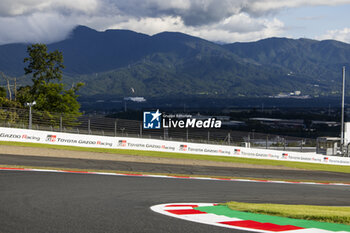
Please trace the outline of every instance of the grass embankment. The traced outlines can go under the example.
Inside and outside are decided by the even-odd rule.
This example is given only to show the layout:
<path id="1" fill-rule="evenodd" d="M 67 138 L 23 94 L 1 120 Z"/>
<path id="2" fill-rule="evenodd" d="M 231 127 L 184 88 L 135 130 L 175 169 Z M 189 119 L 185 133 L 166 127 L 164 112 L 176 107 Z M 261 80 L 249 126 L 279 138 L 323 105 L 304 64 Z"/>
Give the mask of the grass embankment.
<path id="1" fill-rule="evenodd" d="M 333 223 L 344 224 L 350 225 L 350 207 L 340 207 L 322 206 L 300 205 L 293 205 L 271 204 L 255 204 L 251 203 L 231 202 L 225 203 L 230 209 L 240 211 L 260 214 L 264 214 L 283 217 L 292 218 L 297 219 L 310 220 Z"/>
<path id="2" fill-rule="evenodd" d="M 257 165 L 274 166 L 311 170 L 326 171 L 333 172 L 350 173 L 350 166 L 331 165 L 321 164 L 317 164 L 300 162 L 280 161 L 277 160 L 259 159 L 241 158 L 224 156 L 220 156 L 200 155 L 183 153 L 167 152 L 162 152 L 146 151 L 138 150 L 116 149 L 92 148 L 84 147 L 66 146 L 52 145 L 36 143 L 5 142 L 1 141 L 0 145 L 20 146 L 27 147 L 46 148 L 66 150 L 77 151 L 94 152 L 116 154 L 156 157 L 167 158 L 188 159 L 209 161 L 220 162 L 237 163 Z"/>

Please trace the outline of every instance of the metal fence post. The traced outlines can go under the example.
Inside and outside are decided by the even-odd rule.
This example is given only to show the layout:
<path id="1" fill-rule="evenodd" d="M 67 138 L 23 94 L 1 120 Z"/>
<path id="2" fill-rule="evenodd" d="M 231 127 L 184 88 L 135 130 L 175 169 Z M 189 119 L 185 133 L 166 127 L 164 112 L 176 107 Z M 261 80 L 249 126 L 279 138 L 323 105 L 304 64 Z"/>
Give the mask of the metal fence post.
<path id="1" fill-rule="evenodd" d="M 266 137 L 266 149 L 268 149 L 268 134 Z"/>
<path id="2" fill-rule="evenodd" d="M 166 138 L 166 128 L 164 128 L 163 133 L 163 140 L 167 139 Z"/>
<path id="3" fill-rule="evenodd" d="M 140 123 L 140 136 L 142 139 L 142 123 Z"/>
<path id="4" fill-rule="evenodd" d="M 62 132 L 63 127 L 63 123 L 62 114 L 60 116 L 60 132 Z"/>
<path id="5" fill-rule="evenodd" d="M 210 140 L 210 131 L 208 131 L 208 138 L 207 139 L 209 144 Z"/>
<path id="6" fill-rule="evenodd" d="M 228 133 L 228 145 L 230 145 L 231 137 L 230 133 Z"/>
<path id="7" fill-rule="evenodd" d="M 188 132 L 188 128 L 186 128 L 186 142 L 188 142 L 188 136 L 189 136 Z"/>
<path id="8" fill-rule="evenodd" d="M 90 125 L 91 121 L 90 123 L 90 117 L 88 120 L 88 134 L 91 134 L 91 130 Z"/>
<path id="9" fill-rule="evenodd" d="M 114 125 L 114 135 L 116 138 L 117 134 L 117 120 L 115 120 Z"/>
<path id="10" fill-rule="evenodd" d="M 303 150 L 303 146 L 304 140 L 302 138 L 301 143 L 301 153 Z"/>
<path id="11" fill-rule="evenodd" d="M 32 107 L 33 106 L 29 105 L 29 123 L 28 128 L 31 129 L 32 129 Z"/>

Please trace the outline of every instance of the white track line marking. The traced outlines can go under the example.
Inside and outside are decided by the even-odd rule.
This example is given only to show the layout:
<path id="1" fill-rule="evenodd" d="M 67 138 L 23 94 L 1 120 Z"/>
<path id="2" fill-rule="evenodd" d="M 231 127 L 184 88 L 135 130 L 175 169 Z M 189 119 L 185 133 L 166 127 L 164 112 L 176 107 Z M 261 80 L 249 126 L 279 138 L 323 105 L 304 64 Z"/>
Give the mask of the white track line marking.
<path id="1" fill-rule="evenodd" d="M 12 167 L 0 167 L 0 171 L 27 171 L 42 172 L 61 173 L 84 174 L 104 175 L 115 176 L 138 177 L 162 178 L 179 179 L 203 180 L 219 181 L 244 182 L 264 183 L 287 184 L 295 184 L 314 185 L 337 186 L 349 186 L 350 188 L 350 183 L 328 183 L 306 182 L 299 182 L 271 180 L 263 180 L 241 179 L 218 178 L 206 177 L 197 177 L 187 176 L 165 175 L 154 175 L 148 174 L 116 173 L 98 172 L 94 172 L 74 170 L 65 170 L 43 169 L 17 168 Z"/>

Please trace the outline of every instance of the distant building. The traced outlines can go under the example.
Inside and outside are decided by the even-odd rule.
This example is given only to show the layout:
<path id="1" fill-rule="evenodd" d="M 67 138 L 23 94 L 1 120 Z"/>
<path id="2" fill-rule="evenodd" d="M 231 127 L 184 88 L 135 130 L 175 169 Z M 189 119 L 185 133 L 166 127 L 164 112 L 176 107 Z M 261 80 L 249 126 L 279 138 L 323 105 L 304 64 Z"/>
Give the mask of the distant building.
<path id="1" fill-rule="evenodd" d="M 223 121 L 222 124 L 224 126 L 229 126 L 233 127 L 246 126 L 246 123 L 243 121 Z"/>
<path id="2" fill-rule="evenodd" d="M 304 120 L 295 119 L 287 120 L 283 119 L 265 118 L 249 118 L 249 120 L 253 121 L 257 121 L 261 123 L 263 125 L 267 125 L 272 127 L 287 128 L 303 128 L 305 127 Z"/>
<path id="3" fill-rule="evenodd" d="M 130 101 L 142 103 L 140 102 L 146 102 L 146 99 L 143 97 L 125 97 L 124 100 L 129 100 Z"/>
<path id="4" fill-rule="evenodd" d="M 339 122 L 329 121 L 312 121 L 311 124 L 313 126 L 319 125 L 322 126 L 322 125 L 330 127 L 335 127 L 340 125 L 340 123 Z"/>

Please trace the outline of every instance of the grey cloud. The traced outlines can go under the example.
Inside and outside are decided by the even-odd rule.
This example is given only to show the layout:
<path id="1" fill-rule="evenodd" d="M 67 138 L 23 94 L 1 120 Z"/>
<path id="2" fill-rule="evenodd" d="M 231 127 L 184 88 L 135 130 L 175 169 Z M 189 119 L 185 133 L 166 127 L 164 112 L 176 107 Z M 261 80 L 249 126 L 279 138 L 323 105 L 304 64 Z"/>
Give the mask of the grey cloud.
<path id="1" fill-rule="evenodd" d="M 266 26 L 266 22 L 260 20 L 264 15 L 273 13 L 285 8 L 292 7 L 297 7 L 303 5 L 330 5 L 350 3 L 350 0 L 311 0 L 307 1 L 297 0 L 0 0 L 0 27 L 3 31 L 0 35 L 0 43 L 18 42 L 55 41 L 59 40 L 67 36 L 69 31 L 76 25 L 81 24 L 93 27 L 99 31 L 124 22 L 139 20 L 150 18 L 163 18 L 172 17 L 181 19 L 184 25 L 188 29 L 194 30 L 209 27 L 216 27 L 227 32 L 233 32 L 244 33 L 264 30 Z M 241 16 L 242 14 L 247 16 L 247 22 L 243 22 L 239 20 L 225 24 L 222 22 L 231 17 Z M 249 21 L 253 18 L 259 19 Z"/>
<path id="2" fill-rule="evenodd" d="M 350 0 L 311 0 L 307 1 L 303 0 L 172 0 L 168 1 L 164 0 L 107 0 L 119 9 L 121 13 L 135 17 L 149 17 L 172 16 L 177 16 L 181 17 L 186 25 L 191 26 L 200 26 L 218 22 L 230 16 L 240 13 L 246 13 L 253 17 L 259 18 L 268 15 L 274 14 L 286 8 L 293 8 L 303 6 L 333 5 L 346 4 L 350 4 Z"/>
<path id="3" fill-rule="evenodd" d="M 124 1 L 115 0 L 109 2 L 119 9 L 121 13 L 135 17 L 148 17 L 177 16 L 181 17 L 187 26 L 200 26 L 218 22 L 240 11 L 240 1 L 224 0 L 176 0 L 169 2 L 162 0 L 132 0 Z"/>
<path id="4" fill-rule="evenodd" d="M 54 42 L 66 38 L 75 24 L 65 17 L 65 16 L 54 13 L 36 13 L 29 16 L 19 16 L 15 18 L 4 17 L 0 17 L 0 27 L 3 33 L 0 34 L 0 44 L 15 43 L 35 43 L 39 42 L 46 43 Z"/>
<path id="5" fill-rule="evenodd" d="M 43 13 L 52 12 L 68 12 L 73 14 L 78 12 L 87 14 L 95 12 L 99 9 L 99 3 L 104 1 L 98 0 L 0 0 L 0 17 L 13 17 L 27 15 L 31 15 L 39 12 Z"/>
<path id="6" fill-rule="evenodd" d="M 230 1 L 211 1 L 206 5 L 204 6 L 199 3 L 192 5 L 190 9 L 185 12 L 182 17 L 186 25 L 194 26 L 203 25 L 214 23 L 218 22 L 238 12 L 239 8 L 234 4 Z"/>

